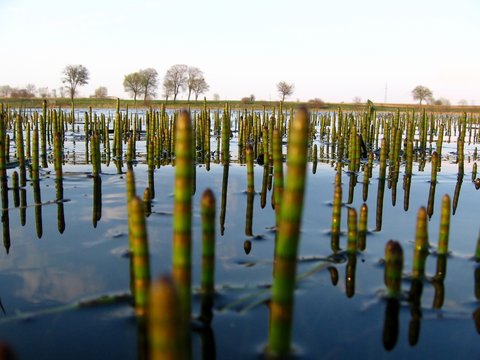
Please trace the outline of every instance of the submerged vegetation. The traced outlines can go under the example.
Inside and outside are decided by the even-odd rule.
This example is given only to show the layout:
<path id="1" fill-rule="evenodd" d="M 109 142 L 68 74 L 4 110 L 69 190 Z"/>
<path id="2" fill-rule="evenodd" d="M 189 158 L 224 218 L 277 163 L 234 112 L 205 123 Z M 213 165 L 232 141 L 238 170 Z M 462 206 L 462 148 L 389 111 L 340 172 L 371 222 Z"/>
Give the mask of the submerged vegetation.
<path id="1" fill-rule="evenodd" d="M 297 355 L 295 331 L 305 334 L 313 326 L 324 349 L 315 348 L 315 340 L 303 342 L 306 356 L 316 358 L 338 345 L 323 341 L 325 327 L 304 319 L 323 309 L 315 308 L 295 290 L 312 291 L 312 281 L 318 281 L 324 289 L 323 275 L 336 287 L 340 268 L 345 270 L 342 293 L 350 300 L 357 294 L 369 303 L 386 304 L 382 341 L 384 351 L 393 351 L 399 338 L 399 318 L 408 308 L 411 318 L 407 333 L 410 346 L 418 344 L 423 306 L 421 300 L 424 288 L 432 284 L 432 308 L 454 317 L 459 306 L 444 302 L 447 261 L 458 267 L 461 257 L 449 250 L 463 235 L 451 234 L 457 211 L 462 188 L 477 199 L 477 146 L 480 142 L 480 113 L 438 113 L 419 108 L 384 111 L 370 102 L 365 106 L 318 110 L 281 103 L 258 108 L 234 108 L 237 104 L 204 103 L 200 108 L 178 111 L 153 103 L 147 110 L 133 111 L 123 102 L 109 103 L 116 111 L 102 111 L 89 108 L 74 113 L 44 101 L 40 110 L 5 103 L 0 110 L 0 175 L 2 199 L 3 241 L 7 255 L 12 249 L 10 215 L 19 209 L 20 225 L 26 225 L 27 198 L 33 202 L 37 238 L 43 235 L 42 207 L 48 204 L 40 197 L 50 177 L 55 178 L 55 199 L 58 233 L 66 231 L 64 184 L 76 166 L 82 166 L 82 177 L 93 180 L 93 228 L 102 221 L 102 181 L 113 176 L 121 181 L 124 214 L 128 229 L 127 252 L 129 272 L 121 275 L 130 286 L 126 295 L 109 295 L 68 306 L 68 310 L 131 301 L 136 327 L 139 358 L 189 358 L 201 346 L 204 358 L 229 358 L 230 344 L 216 344 L 223 352 L 215 352 L 214 329 L 237 338 L 236 325 L 215 325 L 214 313 L 220 324 L 237 324 L 237 318 L 220 316 L 231 311 L 248 312 L 267 304 L 268 325 L 263 316 L 249 318 L 264 338 L 251 340 L 262 349 L 238 349 L 237 357 L 262 355 L 270 359 Z M 255 235 L 252 225 L 268 202 L 267 192 L 271 192 L 267 233 Z M 381 289 L 371 290 L 361 278 L 368 269 L 375 278 L 378 267 L 384 274 Z M 461 249 L 477 262 L 480 257 L 480 239 L 465 239 Z M 238 216 L 230 210 L 231 224 L 227 219 L 227 197 L 246 202 L 246 211 Z M 396 229 L 390 231 L 383 221 L 394 208 L 401 208 L 403 214 L 417 213 L 416 224 L 411 216 L 387 222 Z M 242 178 L 243 191 L 232 191 L 230 171 Z M 151 261 L 152 253 L 170 253 L 166 245 L 173 250 L 165 262 Z M 428 200 L 417 208 L 411 209 L 411 193 Z M 480 299 L 480 271 L 475 265 L 475 298 Z M 433 245 L 430 222 L 438 224 L 438 246 Z M 239 260 L 238 247 L 249 257 L 257 256 L 256 261 Z M 256 274 L 243 269 L 260 265 L 268 270 Z M 269 248 L 255 256 L 253 250 L 265 243 Z M 426 259 L 437 259 L 434 276 Z M 168 191 L 158 181 L 172 177 Z M 328 194 L 323 205 L 314 189 Z M 473 315 L 475 326 L 480 329 L 479 309 Z M 259 194 L 261 210 L 254 211 L 254 200 Z M 435 213 L 436 192 L 441 198 L 440 210 Z M 245 233 L 236 222 L 245 215 Z M 161 243 L 152 239 L 151 230 L 165 240 Z M 229 247 L 236 249 L 233 254 L 217 255 Z M 320 322 L 329 321 L 329 315 L 320 313 Z M 4 320 L 15 321 L 19 319 L 9 314 Z M 356 261 L 370 263 L 367 270 Z M 321 208 L 321 222 L 314 212 Z M 202 247 L 196 259 L 195 247 Z M 451 303 L 461 302 L 456 295 Z M 327 309 L 335 308 L 325 300 Z M 193 340 L 198 334 L 201 345 Z M 221 207 L 217 218 L 216 203 Z M 172 193 L 160 199 L 159 194 Z M 243 242 L 233 243 L 238 236 Z M 397 231 L 398 238 L 389 238 Z"/>

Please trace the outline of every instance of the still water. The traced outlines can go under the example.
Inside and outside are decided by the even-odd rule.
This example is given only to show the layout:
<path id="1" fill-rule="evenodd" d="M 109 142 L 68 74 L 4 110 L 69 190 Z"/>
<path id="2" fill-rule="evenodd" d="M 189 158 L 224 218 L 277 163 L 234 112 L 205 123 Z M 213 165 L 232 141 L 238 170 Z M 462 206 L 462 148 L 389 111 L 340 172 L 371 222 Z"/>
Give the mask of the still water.
<path id="1" fill-rule="evenodd" d="M 472 259 L 479 231 L 479 193 L 471 180 L 473 146 L 466 148 L 465 177 L 458 179 L 455 144 L 444 144 L 442 167 L 432 194 L 429 161 L 421 173 L 416 162 L 409 193 L 404 190 L 403 165 L 398 184 L 385 184 L 384 195 L 379 197 L 378 162 L 368 188 L 368 232 L 365 250 L 352 255 L 341 252 L 333 255 L 330 232 L 335 171 L 335 162 L 325 157 L 315 166 L 309 162 L 302 227 L 293 331 L 294 356 L 307 359 L 333 359 L 476 358 L 480 356 L 480 302 L 474 293 L 480 290 L 480 271 L 475 281 L 477 265 Z M 125 177 L 113 163 L 103 165 L 100 179 L 91 178 L 91 165 L 85 163 L 85 143 L 81 137 L 67 132 L 63 182 L 56 182 L 52 164 L 42 170 L 39 183 L 30 181 L 17 195 L 11 188 L 2 190 L 2 227 L 4 250 L 0 257 L 0 340 L 11 345 L 20 359 L 141 359 L 137 343 L 144 334 L 139 334 L 131 303 Z M 194 314 L 200 315 L 200 198 L 205 188 L 212 188 L 217 200 L 216 293 L 211 328 L 193 331 L 192 352 L 194 359 L 243 359 L 260 357 L 268 339 L 268 303 L 272 274 L 275 221 L 269 175 L 263 166 L 255 165 L 255 197 L 246 195 L 247 182 L 246 167 L 234 161 L 228 166 L 212 163 L 209 170 L 203 165 L 197 165 L 193 220 L 193 260 Z M 156 276 L 170 273 L 174 167 L 166 165 L 155 170 L 153 183 L 155 195 L 147 222 L 152 274 Z M 427 260 L 427 277 L 421 290 L 411 290 L 410 277 L 417 210 L 427 204 L 430 196 L 429 240 L 432 247 Z M 403 289 L 405 296 L 398 305 L 391 305 L 385 298 L 383 258 L 385 245 L 390 238 L 401 242 L 405 257 Z M 450 229 L 450 254 L 447 258 L 446 276 L 443 281 L 432 281 L 438 267 L 435 249 L 438 239 L 441 198 L 445 193 L 453 197 L 456 191 L 458 198 Z M 363 202 L 363 176 L 342 172 L 343 201 L 340 248 L 346 248 L 346 222 L 348 206 L 359 210 Z M 139 162 L 134 165 L 137 191 L 140 195 L 150 183 L 144 158 L 145 141 L 137 144 Z M 252 219 L 248 218 L 247 206 L 253 206 Z M 15 167 L 8 170 L 9 185 Z M 221 215 L 222 194 L 225 206 Z M 232 154 L 236 154 L 234 136 Z M 97 301 L 108 296 L 111 301 Z"/>

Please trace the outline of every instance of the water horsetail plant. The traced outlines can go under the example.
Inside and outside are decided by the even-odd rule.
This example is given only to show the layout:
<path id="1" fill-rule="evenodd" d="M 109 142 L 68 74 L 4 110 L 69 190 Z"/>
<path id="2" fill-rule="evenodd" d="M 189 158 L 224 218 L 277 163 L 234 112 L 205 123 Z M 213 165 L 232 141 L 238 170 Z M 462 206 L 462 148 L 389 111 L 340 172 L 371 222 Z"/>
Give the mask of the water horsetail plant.
<path id="1" fill-rule="evenodd" d="M 371 173 L 371 168 L 369 164 L 367 162 L 364 167 L 363 186 L 362 197 L 363 201 L 367 201 L 368 197 L 368 189 L 370 181 Z"/>
<path id="2" fill-rule="evenodd" d="M 60 132 L 56 132 L 54 136 L 54 166 L 56 174 L 56 178 L 58 179 L 62 179 L 63 177 L 62 165 L 63 161 L 63 143 L 62 139 L 61 134 Z"/>
<path id="3" fill-rule="evenodd" d="M 458 169 L 458 173 L 459 175 L 463 175 L 464 173 L 464 140 L 460 138 L 457 141 L 457 155 Z"/>
<path id="4" fill-rule="evenodd" d="M 432 279 L 432 283 L 435 292 L 433 301 L 432 308 L 436 309 L 440 309 L 443 305 L 445 296 L 445 291 L 444 280 L 446 276 L 447 260 L 447 254 L 438 254 L 437 259 L 436 271 L 435 275 Z"/>
<path id="5" fill-rule="evenodd" d="M 261 209 L 265 208 L 267 200 L 267 192 L 268 182 L 271 177 L 269 174 L 269 169 L 273 168 L 270 166 L 264 166 L 262 180 L 261 199 L 260 198 Z"/>
<path id="6" fill-rule="evenodd" d="M 149 187 L 146 187 L 143 194 L 143 199 L 145 207 L 145 216 L 148 217 L 151 215 L 151 210 L 152 204 L 151 206 L 152 199 L 152 195 Z"/>
<path id="7" fill-rule="evenodd" d="M 292 318 L 293 314 L 293 300 L 295 284 L 296 263 L 298 250 L 306 172 L 307 150 L 309 123 L 309 115 L 307 109 L 302 107 L 298 110 L 290 131 L 289 148 L 287 163 L 288 169 L 285 187 L 281 202 L 289 206 L 282 206 L 275 255 L 275 273 L 272 291 L 272 301 L 270 305 L 270 315 L 268 353 L 273 356 L 284 356 L 290 352 Z"/>
<path id="8" fill-rule="evenodd" d="M 332 250 L 335 252 L 340 249 L 339 244 L 340 231 L 341 219 L 342 195 L 342 187 L 339 183 L 334 188 L 334 194 L 332 214 L 332 220 L 331 229 L 332 241 L 331 239 L 332 246 Z"/>
<path id="9" fill-rule="evenodd" d="M 127 169 L 126 176 L 126 192 L 127 206 L 133 198 L 134 197 L 136 196 L 136 192 L 135 177 L 133 169 Z"/>
<path id="10" fill-rule="evenodd" d="M 425 266 L 426 258 L 428 255 L 428 248 L 429 246 L 428 241 L 427 218 L 427 212 L 425 207 L 421 207 L 418 212 L 417 217 L 416 230 L 416 234 L 414 248 L 413 271 L 411 276 L 415 279 L 419 279 L 423 278 L 425 271 Z"/>
<path id="11" fill-rule="evenodd" d="M 386 164 L 388 148 L 387 147 L 387 142 L 386 138 L 383 138 L 381 142 L 380 158 L 380 162 L 379 179 L 384 179 L 385 181 L 386 175 Z"/>
<path id="12" fill-rule="evenodd" d="M 0 180 L 6 179 L 6 161 L 7 163 L 6 156 L 6 150 L 7 146 L 6 141 L 6 121 L 7 121 L 3 113 L 0 113 Z"/>
<path id="13" fill-rule="evenodd" d="M 394 298 L 387 298 L 385 314 L 384 328 L 383 333 L 383 343 L 385 350 L 390 351 L 394 348 L 398 339 L 399 323 L 399 319 L 400 303 L 398 299 Z"/>
<path id="14" fill-rule="evenodd" d="M 13 193 L 14 205 L 15 207 L 19 207 L 20 202 L 19 193 L 20 195 L 19 188 L 19 176 L 17 171 L 14 171 L 12 174 L 12 187 Z"/>
<path id="15" fill-rule="evenodd" d="M 39 156 L 38 139 L 39 141 L 38 134 L 38 121 L 35 121 L 34 128 L 33 127 L 32 148 L 31 173 L 31 176 L 33 181 L 38 181 L 39 179 Z M 1 149 L 0 151 L 0 160 L 1 158 Z"/>
<path id="16" fill-rule="evenodd" d="M 150 272 L 149 257 L 148 242 L 143 201 L 138 196 L 133 196 L 128 205 L 129 209 L 129 234 L 133 260 L 132 260 L 134 283 L 134 288 L 135 310 L 137 316 L 141 317 L 145 317 L 148 309 L 148 301 L 150 282 Z"/>
<path id="17" fill-rule="evenodd" d="M 48 116 L 47 111 L 47 100 L 43 100 L 42 114 L 39 119 L 40 131 L 40 143 L 41 149 L 40 153 L 41 159 L 41 164 L 42 168 L 46 168 L 48 167 L 47 160 L 47 133 L 46 129 L 47 117 Z M 73 132 L 73 128 L 72 126 L 72 130 Z"/>
<path id="18" fill-rule="evenodd" d="M 222 236 L 224 235 L 225 225 L 226 214 L 227 192 L 228 188 L 229 168 L 229 164 L 227 163 L 223 165 L 222 184 L 221 200 L 220 215 L 220 232 Z"/>
<path id="19" fill-rule="evenodd" d="M 357 213 L 355 209 L 353 208 L 348 208 L 348 218 L 347 222 L 348 226 L 347 245 L 347 252 L 350 253 L 356 253 L 357 249 L 358 232 L 357 217 Z"/>
<path id="20" fill-rule="evenodd" d="M 439 240 L 438 247 L 438 255 L 447 255 L 448 253 L 449 232 L 450 224 L 450 198 L 448 194 L 445 194 L 442 199 L 440 222 Z"/>
<path id="21" fill-rule="evenodd" d="M 438 164 L 439 161 L 437 152 L 434 151 L 431 156 L 431 182 L 432 184 L 437 182 L 437 178 Z"/>
<path id="22" fill-rule="evenodd" d="M 478 236 L 476 246 L 474 258 L 476 262 L 480 262 L 480 230 Z M 480 297 L 478 297 L 479 298 L 480 300 Z"/>
<path id="23" fill-rule="evenodd" d="M 152 283 L 150 294 L 150 302 L 148 316 L 148 321 L 150 345 L 150 360 L 177 359 L 186 359 L 186 348 L 188 345 L 187 328 L 182 320 L 181 308 L 179 296 L 176 286 L 170 277 L 162 277 Z"/>
<path id="24" fill-rule="evenodd" d="M 377 195 L 376 212 L 376 226 L 375 231 L 381 231 L 382 227 L 383 209 L 384 198 L 385 184 L 385 179 L 380 177 L 378 183 Z"/>
<path id="25" fill-rule="evenodd" d="M 214 294 L 215 258 L 215 198 L 212 190 L 208 189 L 204 191 L 201 200 L 202 235 L 202 260 L 201 283 L 202 294 Z"/>
<path id="26" fill-rule="evenodd" d="M 174 200 L 173 219 L 173 257 L 172 261 L 173 269 L 173 278 L 178 287 L 183 320 L 186 324 L 190 321 L 191 313 L 191 251 L 192 195 L 192 129 L 189 112 L 185 111 L 181 111 L 176 122 L 175 159 Z"/>
<path id="27" fill-rule="evenodd" d="M 222 143 L 222 162 L 224 165 L 229 162 L 230 155 L 229 154 L 230 135 L 231 131 L 230 116 L 230 110 L 227 105 L 225 108 L 223 112 L 221 130 L 222 128 L 222 137 L 221 135 Z"/>
<path id="28" fill-rule="evenodd" d="M 98 222 L 101 218 L 102 212 L 102 181 L 100 176 L 94 176 L 93 179 L 93 202 L 92 221 L 93 227 L 96 228 Z M 63 196 L 63 186 L 62 188 L 62 198 Z M 62 201 L 62 205 L 63 207 L 63 203 Z"/>
<path id="29" fill-rule="evenodd" d="M 455 186 L 453 199 L 452 204 L 452 215 L 455 215 L 457 207 L 461 189 L 463 181 L 463 176 L 465 175 L 459 173 L 457 176 L 457 181 Z"/>
<path id="30" fill-rule="evenodd" d="M 11 146 L 10 142 L 11 142 L 10 136 L 7 132 L 5 140 L 5 147 L 6 147 L 5 151 L 6 163 L 10 163 L 10 146 Z"/>
<path id="31" fill-rule="evenodd" d="M 22 120 L 21 116 L 17 116 L 17 122 L 16 124 L 17 128 L 16 135 L 16 139 L 17 157 L 19 162 L 20 180 L 20 186 L 22 187 L 26 186 L 26 175 L 25 156 L 25 152 L 23 135 L 23 131 Z"/>
<path id="32" fill-rule="evenodd" d="M 247 192 L 250 193 L 254 193 L 254 174 L 253 153 L 253 148 L 249 143 L 246 147 L 246 152 L 247 172 Z"/>
<path id="33" fill-rule="evenodd" d="M 389 240 L 386 245 L 385 250 L 385 271 L 384 280 L 387 287 L 387 296 L 390 298 L 394 297 L 397 298 L 401 295 L 401 283 L 403 267 L 403 251 L 401 246 L 399 242 L 393 240 Z"/>
<path id="34" fill-rule="evenodd" d="M 358 235 L 358 247 L 360 251 L 364 251 L 366 247 L 367 221 L 368 223 L 368 208 L 366 203 L 365 203 L 361 205 L 359 218 Z"/>
<path id="35" fill-rule="evenodd" d="M 274 129 L 273 134 L 273 153 L 274 175 L 274 196 L 275 212 L 276 226 L 279 226 L 280 213 L 281 207 L 281 200 L 283 192 L 283 163 L 282 150 L 281 135 L 279 129 Z"/>
<path id="36" fill-rule="evenodd" d="M 40 182 L 38 179 L 32 181 L 34 199 L 35 211 L 35 217 L 36 233 L 38 238 L 40 239 L 43 235 L 43 231 L 42 210 L 42 204 L 40 188 Z"/>
<path id="37" fill-rule="evenodd" d="M 10 236 L 9 215 L 8 206 L 9 208 L 8 201 L 8 186 L 6 177 L 0 178 L 1 185 L 1 194 L 2 216 L 3 240 L 4 246 L 7 254 L 9 253 L 10 245 L 11 245 Z"/>

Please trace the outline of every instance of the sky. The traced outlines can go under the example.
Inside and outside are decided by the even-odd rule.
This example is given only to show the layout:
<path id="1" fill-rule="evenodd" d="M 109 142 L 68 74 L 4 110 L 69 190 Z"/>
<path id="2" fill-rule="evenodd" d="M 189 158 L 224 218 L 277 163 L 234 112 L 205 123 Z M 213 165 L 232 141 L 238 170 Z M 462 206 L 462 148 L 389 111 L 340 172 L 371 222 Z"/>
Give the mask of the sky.
<path id="1" fill-rule="evenodd" d="M 235 2 L 226 0 L 86 0 L 71 2 L 63 0 L 0 0 L 0 86 L 24 87 L 30 83 L 51 89 L 61 87 L 62 70 L 69 64 L 83 64 L 90 72 L 90 81 L 79 89 L 79 96 L 90 96 L 98 86 L 107 86 L 109 95 L 128 99 L 123 87 L 124 75 L 146 68 L 156 68 L 161 82 L 168 68 L 175 64 L 187 64 L 201 69 L 210 88 L 207 98 L 217 94 L 223 99 L 237 99 L 254 94 L 258 100 L 279 100 L 276 85 L 280 80 L 295 84 L 295 90 L 290 100 L 307 101 L 316 97 L 328 102 L 352 102 L 354 97 L 375 102 L 414 103 L 411 92 L 418 84 L 431 89 L 435 98 L 446 97 L 453 104 L 465 99 L 470 104 L 480 104 L 480 48 L 478 44 L 480 32 L 480 0 L 295 0 L 244 0 Z M 163 93 L 159 87 L 157 99 Z"/>

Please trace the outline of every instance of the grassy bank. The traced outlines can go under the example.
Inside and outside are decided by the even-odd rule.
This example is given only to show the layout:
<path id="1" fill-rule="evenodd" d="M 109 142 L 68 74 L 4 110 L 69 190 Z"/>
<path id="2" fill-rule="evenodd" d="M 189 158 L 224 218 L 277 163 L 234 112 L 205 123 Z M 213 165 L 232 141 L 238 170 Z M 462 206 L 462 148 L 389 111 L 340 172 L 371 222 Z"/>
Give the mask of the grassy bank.
<path id="1" fill-rule="evenodd" d="M 375 108 L 380 111 L 392 111 L 398 109 L 406 111 L 425 109 L 430 112 L 446 113 L 447 112 L 480 112 L 480 106 L 449 106 L 429 105 L 407 104 L 375 103 Z M 297 108 L 300 106 L 306 106 L 313 109 L 330 110 L 341 108 L 348 111 L 364 111 L 367 107 L 366 103 L 334 103 L 314 104 L 306 102 L 286 102 L 282 105 L 284 109 Z M 278 107 L 279 101 L 255 101 L 248 104 L 238 100 L 232 100 L 212 101 L 208 100 L 207 105 L 210 109 L 221 108 L 228 104 L 231 109 L 258 109 Z M 193 101 L 189 102 L 185 100 L 170 101 L 166 102 L 162 100 L 149 100 L 147 101 L 139 100 L 136 105 L 138 109 L 143 109 L 152 107 L 159 108 L 165 103 L 167 108 L 184 108 L 199 109 L 203 107 L 203 101 Z M 79 98 L 75 100 L 75 108 L 89 108 L 98 109 L 103 108 L 107 109 L 116 107 L 117 103 L 117 98 L 94 99 L 92 98 Z M 43 99 L 39 98 L 18 99 L 4 98 L 0 98 L 0 102 L 9 107 L 18 108 L 41 108 Z M 70 99 L 66 98 L 47 99 L 50 107 L 66 109 L 70 107 Z M 120 107 L 123 108 L 135 109 L 135 104 L 133 100 L 127 99 L 120 99 Z"/>

